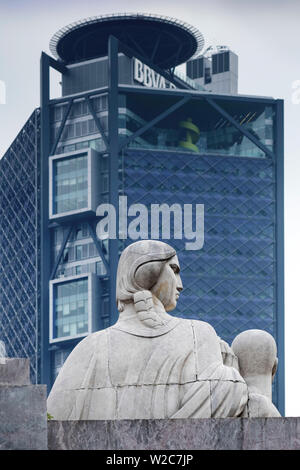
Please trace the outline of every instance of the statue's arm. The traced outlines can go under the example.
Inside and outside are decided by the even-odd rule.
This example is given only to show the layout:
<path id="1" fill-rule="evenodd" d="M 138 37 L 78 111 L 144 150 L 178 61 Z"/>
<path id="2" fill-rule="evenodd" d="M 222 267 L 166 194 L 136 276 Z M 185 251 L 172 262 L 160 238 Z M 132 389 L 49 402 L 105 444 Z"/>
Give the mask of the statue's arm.
<path id="1" fill-rule="evenodd" d="M 281 416 L 279 412 L 275 406 L 270 399 L 260 393 L 254 392 L 249 390 L 249 396 L 248 401 L 246 407 L 244 411 L 243 417 L 258 418 L 279 417 Z"/>
<path id="2" fill-rule="evenodd" d="M 78 407 L 78 401 L 82 395 L 82 391 L 88 386 L 89 377 L 92 373 L 94 367 L 93 362 L 93 358 L 95 355 L 95 333 L 83 339 L 72 351 L 63 365 L 54 383 L 47 400 L 47 412 L 56 419 L 70 419 L 74 413 Z"/>
<path id="3" fill-rule="evenodd" d="M 230 367 L 234 367 L 235 369 L 239 371 L 238 360 L 237 356 L 236 356 L 231 348 L 228 344 L 228 343 L 223 340 L 219 337 L 219 341 L 223 362 L 223 364 Z"/>
<path id="4" fill-rule="evenodd" d="M 193 417 L 196 418 L 214 418 L 237 417 L 241 415 L 247 403 L 248 397 L 247 385 L 239 373 L 237 369 L 229 365 L 224 364 L 224 362 L 231 363 L 234 358 L 232 352 L 229 347 L 225 342 L 220 345 L 220 339 L 212 326 L 205 322 L 197 321 L 192 321 L 194 332 L 194 342 L 196 362 L 196 372 L 197 380 L 185 386 L 185 393 L 181 402 L 181 407 L 174 417 L 179 418 Z"/>

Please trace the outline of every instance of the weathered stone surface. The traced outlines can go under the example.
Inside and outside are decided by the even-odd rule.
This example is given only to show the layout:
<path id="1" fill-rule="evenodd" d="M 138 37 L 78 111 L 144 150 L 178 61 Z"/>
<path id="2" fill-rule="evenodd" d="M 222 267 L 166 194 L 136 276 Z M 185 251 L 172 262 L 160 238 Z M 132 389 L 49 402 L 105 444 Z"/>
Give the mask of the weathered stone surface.
<path id="1" fill-rule="evenodd" d="M 255 419 L 243 420 L 243 449 L 249 450 L 247 449 L 259 450 L 263 449 L 270 450 L 300 450 L 300 418 L 296 418 L 275 418 Z"/>
<path id="2" fill-rule="evenodd" d="M 252 329 L 240 333 L 234 340 L 231 346 L 232 349 L 238 358 L 239 369 L 248 386 L 249 390 L 264 395 L 271 400 L 272 398 L 272 383 L 277 367 L 278 360 L 277 357 L 277 349 L 275 339 L 267 332 L 262 330 Z"/>
<path id="3" fill-rule="evenodd" d="M 262 330 L 252 329 L 240 333 L 234 340 L 231 346 L 232 350 L 238 359 L 238 364 L 240 373 L 247 383 L 249 394 L 249 400 L 242 416 L 255 418 L 272 417 L 280 417 L 280 414 L 272 402 L 272 381 L 275 375 L 278 361 L 277 356 L 277 349 L 275 339 L 267 332 Z"/>
<path id="4" fill-rule="evenodd" d="M 116 296 L 120 315 L 117 322 L 109 328 L 88 335 L 74 348 L 61 369 L 48 398 L 48 412 L 57 420 L 98 420 L 220 418 L 279 416 L 278 412 L 271 401 L 271 378 L 277 352 L 264 347 L 274 340 L 263 332 L 251 332 L 235 343 L 242 360 L 246 356 L 245 374 L 251 385 L 256 384 L 255 377 L 259 374 L 258 386 L 265 382 L 265 387 L 250 389 L 238 367 L 238 361 L 233 349 L 218 337 L 213 327 L 206 322 L 173 317 L 167 313 L 175 308 L 183 287 L 181 279 L 179 262 L 174 249 L 165 243 L 157 240 L 141 240 L 126 247 L 119 260 L 117 275 Z M 249 354 L 243 343 L 255 348 Z M 255 352 L 255 361 L 250 361 Z M 249 373 L 249 357 L 251 369 Z"/>
<path id="5" fill-rule="evenodd" d="M 140 420 L 84 421 L 48 421 L 48 450 L 185 450 L 295 450 L 300 449 L 300 418 L 225 418 L 223 419 L 190 419 L 168 420 Z"/>
<path id="6" fill-rule="evenodd" d="M 29 359 L 25 358 L 2 358 L 2 362 L 0 364 L 0 386 L 5 385 L 30 385 L 30 363 Z"/>
<path id="7" fill-rule="evenodd" d="M 116 295 L 120 315 L 118 320 L 112 327 L 88 335 L 74 348 L 61 369 L 48 398 L 48 412 L 57 420 L 93 420 L 219 418 L 279 416 L 278 412 L 272 404 L 269 390 L 276 351 L 270 358 L 269 348 L 260 348 L 260 341 L 266 344 L 264 332 L 249 333 L 255 351 L 263 351 L 257 357 L 251 372 L 260 373 L 260 360 L 264 364 L 263 375 L 259 383 L 265 378 L 268 387 L 250 390 L 239 370 L 237 358 L 229 346 L 219 338 L 211 325 L 202 321 L 177 318 L 166 313 L 175 308 L 182 289 L 179 262 L 174 249 L 165 243 L 157 240 L 142 240 L 128 246 L 122 253 L 118 265 Z M 243 359 L 245 348 L 237 347 Z M 237 345 L 243 347 L 243 338 Z M 266 342 L 271 340 L 275 343 L 269 334 Z M 246 349 L 246 358 L 253 356 L 248 354 Z"/>
<path id="8" fill-rule="evenodd" d="M 47 449 L 47 423 L 46 400 L 46 385 L 32 385 L 14 386 L 9 385 L 5 386 L 0 386 L 0 450 L 42 450 Z"/>

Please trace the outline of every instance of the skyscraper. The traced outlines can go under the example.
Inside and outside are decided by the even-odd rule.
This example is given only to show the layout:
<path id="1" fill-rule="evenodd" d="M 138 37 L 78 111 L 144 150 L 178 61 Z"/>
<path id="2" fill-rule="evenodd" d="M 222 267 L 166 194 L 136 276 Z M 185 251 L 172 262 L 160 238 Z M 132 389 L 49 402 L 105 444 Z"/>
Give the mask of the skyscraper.
<path id="1" fill-rule="evenodd" d="M 118 317 L 115 302 L 115 280 L 119 253 L 132 239 L 124 237 L 101 239 L 97 236 L 97 224 L 101 218 L 96 210 L 100 203 L 113 204 L 118 220 L 119 196 L 126 196 L 126 204 L 163 205 L 204 204 L 204 246 L 197 250 L 186 250 L 187 234 L 181 239 L 160 232 L 160 237 L 176 248 L 180 261 L 184 290 L 174 315 L 208 321 L 222 338 L 230 343 L 239 332 L 251 328 L 260 328 L 272 333 L 278 345 L 279 366 L 273 392 L 273 400 L 283 414 L 284 409 L 283 288 L 283 101 L 268 97 L 254 97 L 209 91 L 196 80 L 179 76 L 174 69 L 181 63 L 197 61 L 204 43 L 201 32 L 180 21 L 153 15 L 126 14 L 96 17 L 74 23 L 55 34 L 50 43 L 51 56 L 41 53 L 41 107 L 34 111 L 0 162 L 0 210 L 1 306 L 0 339 L 4 340 L 9 356 L 30 356 L 32 380 L 50 386 L 68 354 L 81 339 L 91 332 L 112 325 Z M 51 67 L 61 73 L 62 97 L 49 99 L 49 71 Z"/>

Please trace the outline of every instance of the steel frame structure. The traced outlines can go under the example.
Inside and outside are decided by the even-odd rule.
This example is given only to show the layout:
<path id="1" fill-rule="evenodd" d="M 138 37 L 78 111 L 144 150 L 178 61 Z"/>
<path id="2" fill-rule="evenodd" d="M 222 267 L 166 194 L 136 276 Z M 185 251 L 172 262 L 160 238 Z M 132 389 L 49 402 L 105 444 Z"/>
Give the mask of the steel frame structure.
<path id="1" fill-rule="evenodd" d="M 58 264 L 71 232 L 71 226 L 64 241 L 54 265 L 50 267 L 50 235 L 48 215 L 48 157 L 55 152 L 72 106 L 76 100 L 84 98 L 87 102 L 89 110 L 95 121 L 99 133 L 102 137 L 106 147 L 103 153 L 107 153 L 109 157 L 109 201 L 115 208 L 118 217 L 118 201 L 119 189 L 118 166 L 119 154 L 137 137 L 141 135 L 160 121 L 191 100 L 204 100 L 241 133 L 274 160 L 276 175 L 276 272 L 277 296 L 276 300 L 277 308 L 277 334 L 276 340 L 279 351 L 278 378 L 280 385 L 278 392 L 278 407 L 284 416 L 284 254 L 284 232 L 283 225 L 284 213 L 283 200 L 284 190 L 283 157 L 284 146 L 283 137 L 283 100 L 275 100 L 271 98 L 254 98 L 260 103 L 274 105 L 276 110 L 276 120 L 275 124 L 276 140 L 274 152 L 269 149 L 243 127 L 218 104 L 219 99 L 230 101 L 240 100 L 241 96 L 214 95 L 208 92 L 195 91 L 182 81 L 175 77 L 172 73 L 161 70 L 147 59 L 138 55 L 114 37 L 110 35 L 108 47 L 108 59 L 109 69 L 108 86 L 89 92 L 78 93 L 74 96 L 68 96 L 49 101 L 49 68 L 52 67 L 63 74 L 68 73 L 68 69 L 61 63 L 42 53 L 41 62 L 41 287 L 42 362 L 41 381 L 49 385 L 50 370 L 48 337 L 49 325 L 49 281 L 55 274 Z M 118 132 L 118 98 L 120 93 L 125 94 L 137 93 L 175 96 L 178 101 L 158 115 L 128 138 L 120 146 Z M 138 86 L 119 85 L 118 80 L 118 52 L 139 58 L 153 69 L 178 87 L 177 89 L 154 89 Z M 110 323 L 113 324 L 117 318 L 117 313 L 115 305 L 115 295 L 116 273 L 118 261 L 118 240 L 109 239 L 109 263 L 105 262 L 109 278 Z M 108 139 L 93 109 L 90 97 L 97 95 L 108 94 Z M 50 108 L 52 104 L 66 103 L 67 107 L 54 144 L 50 149 Z M 91 222 L 89 222 L 91 236 L 96 244 L 101 259 L 105 259 Z M 242 96 L 245 102 L 253 102 L 253 97 Z"/>

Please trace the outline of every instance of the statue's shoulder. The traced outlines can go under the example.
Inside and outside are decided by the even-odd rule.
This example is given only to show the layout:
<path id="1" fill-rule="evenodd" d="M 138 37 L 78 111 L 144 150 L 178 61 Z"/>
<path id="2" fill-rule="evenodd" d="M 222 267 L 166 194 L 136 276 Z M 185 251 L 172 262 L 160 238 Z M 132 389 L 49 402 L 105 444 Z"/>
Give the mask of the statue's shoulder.
<path id="1" fill-rule="evenodd" d="M 108 329 L 100 330 L 89 334 L 80 341 L 75 347 L 72 351 L 73 355 L 80 352 L 81 353 L 85 351 L 87 351 L 92 352 L 95 348 L 99 348 L 101 345 L 101 343 L 106 344 L 107 332 L 109 328 Z"/>
<path id="2" fill-rule="evenodd" d="M 191 320 L 192 326 L 195 331 L 195 332 L 203 334 L 208 334 L 209 336 L 213 336 L 217 337 L 217 335 L 215 329 L 214 330 L 213 326 L 206 322 L 199 320 L 193 320 L 195 319 Z"/>
<path id="3" fill-rule="evenodd" d="M 206 322 L 198 320 L 192 320 L 192 324 L 194 340 L 194 346 L 197 353 L 198 361 L 198 365 L 201 370 L 215 362 L 222 363 L 222 358 L 220 346 L 219 339 L 213 326 Z"/>

